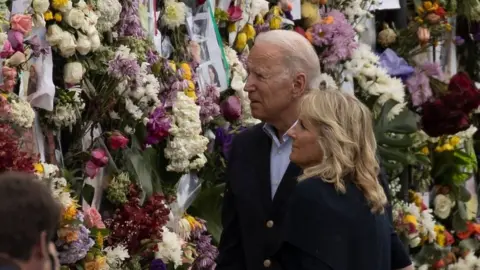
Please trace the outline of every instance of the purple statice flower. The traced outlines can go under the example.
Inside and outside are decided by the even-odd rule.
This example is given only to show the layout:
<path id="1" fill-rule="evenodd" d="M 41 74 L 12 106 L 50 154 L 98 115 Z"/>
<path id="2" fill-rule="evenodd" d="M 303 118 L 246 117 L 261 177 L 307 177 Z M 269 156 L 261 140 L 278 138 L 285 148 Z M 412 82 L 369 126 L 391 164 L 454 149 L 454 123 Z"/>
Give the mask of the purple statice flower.
<path id="1" fill-rule="evenodd" d="M 430 62 L 426 62 L 420 66 L 420 70 L 421 68 L 425 73 L 428 76 L 434 77 L 440 80 L 443 80 L 444 76 L 444 74 L 440 65 L 438 64 L 440 63 Z"/>
<path id="2" fill-rule="evenodd" d="M 117 55 L 114 59 L 110 60 L 108 64 L 108 73 L 113 76 L 119 79 L 126 77 L 133 78 L 140 72 L 140 67 L 138 63 L 135 59 L 129 59 L 121 57 L 122 56 Z"/>
<path id="3" fill-rule="evenodd" d="M 78 239 L 70 243 L 67 243 L 61 239 L 58 239 L 55 243 L 59 250 L 58 254 L 59 260 L 61 264 L 73 264 L 82 259 L 86 256 L 88 251 L 93 247 L 95 243 L 94 240 L 89 237 L 90 231 L 83 225 L 79 225 L 77 228 Z"/>
<path id="4" fill-rule="evenodd" d="M 129 36 L 139 38 L 143 38 L 146 36 L 143 28 L 141 25 L 139 15 L 139 0 L 125 0 L 121 1 L 122 6 L 122 10 L 120 15 L 120 19 L 117 25 L 117 32 L 120 37 L 125 37 Z"/>
<path id="5" fill-rule="evenodd" d="M 161 105 L 155 109 L 153 113 L 149 116 L 149 120 L 147 124 L 147 136 L 146 143 L 150 145 L 157 144 L 169 135 L 169 130 L 171 126 L 170 119 L 166 113 L 165 108 Z"/>
<path id="6" fill-rule="evenodd" d="M 406 80 L 406 85 L 411 97 L 412 102 L 414 106 L 420 106 L 431 98 L 433 94 L 430 85 L 430 81 L 426 73 L 422 70 L 417 68 L 412 76 Z"/>
<path id="7" fill-rule="evenodd" d="M 197 219 L 202 225 L 201 227 L 196 227 L 192 232 L 192 241 L 196 248 L 197 254 L 198 254 L 194 261 L 192 265 L 192 270 L 214 270 L 216 267 L 215 259 L 218 254 L 218 250 L 215 246 L 211 244 L 211 236 L 207 234 L 206 230 L 205 221 Z"/>
<path id="8" fill-rule="evenodd" d="M 151 65 L 153 65 L 158 62 L 159 58 L 159 57 L 156 51 L 155 51 L 150 48 L 150 49 L 147 50 L 146 55 L 147 62 Z"/>
<path id="9" fill-rule="evenodd" d="M 343 13 L 337 10 L 332 10 L 322 16 L 326 17 L 330 17 L 333 19 L 331 23 L 320 23 L 314 24 L 310 30 L 312 37 L 312 44 L 322 49 L 320 56 L 322 63 L 327 70 L 331 70 L 335 68 L 337 63 L 347 59 L 352 56 L 353 51 L 359 46 L 355 41 L 356 34 L 350 23 L 346 19 Z"/>
<path id="10" fill-rule="evenodd" d="M 198 91 L 197 96 L 197 103 L 200 107 L 200 118 L 203 124 L 207 123 L 220 114 L 220 108 L 219 104 L 220 94 L 218 88 L 213 85 L 207 85 L 205 93 Z"/>
<path id="11" fill-rule="evenodd" d="M 160 259 L 155 259 L 151 262 L 150 269 L 151 270 L 167 270 L 167 268 L 164 262 Z"/>
<path id="12" fill-rule="evenodd" d="M 178 91 L 183 91 L 188 88 L 188 81 L 186 80 L 174 80 L 174 81 L 166 91 L 162 92 L 162 99 L 164 103 L 164 106 L 167 108 L 171 107 L 175 103 L 176 97 Z"/>

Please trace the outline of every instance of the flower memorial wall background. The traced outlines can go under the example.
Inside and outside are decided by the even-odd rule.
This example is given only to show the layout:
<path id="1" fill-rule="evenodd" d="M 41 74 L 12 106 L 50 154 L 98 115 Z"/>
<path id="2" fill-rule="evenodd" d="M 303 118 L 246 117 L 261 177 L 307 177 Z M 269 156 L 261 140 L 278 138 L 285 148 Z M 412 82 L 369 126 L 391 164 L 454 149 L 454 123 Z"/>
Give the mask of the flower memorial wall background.
<path id="1" fill-rule="evenodd" d="M 7 151 L 0 152 L 0 171 L 17 170 L 35 173 L 50 186 L 64 207 L 56 241 L 63 269 L 212 269 L 217 251 L 211 241 L 220 235 L 219 210 L 223 188 L 222 178 L 231 141 L 235 134 L 258 122 L 250 113 L 248 99 L 243 89 L 247 75 L 244 64 L 256 35 L 262 32 L 282 28 L 299 32 L 312 42 L 322 60 L 323 71 L 321 89 L 344 90 L 346 80 L 352 87 L 353 93 L 372 109 L 381 160 L 394 184 L 392 189 L 398 192 L 397 177 L 409 175 L 402 185 L 403 190 L 411 189 L 401 201 L 394 201 L 395 228 L 410 247 L 413 258 L 421 269 L 461 269 L 478 263 L 475 253 L 478 248 L 475 204 L 464 183 L 477 171 L 472 139 L 475 130 L 472 114 L 479 105 L 479 93 L 466 73 L 446 74 L 442 61 L 416 62 L 414 56 L 446 46 L 458 38 L 449 33 L 453 14 L 473 21 L 478 2 L 471 0 L 454 5 L 454 1 L 415 1 L 414 19 L 403 30 L 388 24 L 378 35 L 379 51 L 357 41 L 374 2 L 357 0 L 341 1 L 305 0 L 299 3 L 283 1 L 273 3 L 257 0 L 211 6 L 210 24 L 217 30 L 209 38 L 224 40 L 219 46 L 228 65 L 216 62 L 228 72 L 229 88 L 225 91 L 203 79 L 199 66 L 204 62 L 205 48 L 190 35 L 187 21 L 198 12 L 207 10 L 210 2 L 173 0 L 153 2 L 118 0 L 79 1 L 61 0 L 34 0 L 14 3 L 11 12 L 2 5 L 3 30 L 0 34 L 3 82 L 0 95 L 1 143 Z M 471 63 L 459 66 L 474 78 Z M 29 135 L 34 134 L 35 144 L 25 148 Z M 432 191 L 430 198 L 418 196 L 418 192 Z"/>

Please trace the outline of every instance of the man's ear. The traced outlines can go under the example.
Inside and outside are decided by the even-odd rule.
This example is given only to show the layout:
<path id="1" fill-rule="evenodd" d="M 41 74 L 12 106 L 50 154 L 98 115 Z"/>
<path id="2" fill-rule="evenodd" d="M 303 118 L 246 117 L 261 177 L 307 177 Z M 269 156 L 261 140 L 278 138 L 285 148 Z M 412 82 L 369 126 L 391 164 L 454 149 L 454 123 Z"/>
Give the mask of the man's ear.
<path id="1" fill-rule="evenodd" d="M 49 253 L 48 250 L 48 244 L 49 240 L 47 238 L 47 233 L 46 231 L 42 231 L 40 235 L 38 243 L 34 246 L 33 250 L 32 255 L 33 256 L 38 259 L 42 259 L 47 258 Z"/>
<path id="2" fill-rule="evenodd" d="M 293 83 L 293 97 L 296 98 L 300 97 L 301 96 L 305 93 L 307 84 L 306 83 L 306 74 L 304 73 L 297 73 L 295 77 Z"/>

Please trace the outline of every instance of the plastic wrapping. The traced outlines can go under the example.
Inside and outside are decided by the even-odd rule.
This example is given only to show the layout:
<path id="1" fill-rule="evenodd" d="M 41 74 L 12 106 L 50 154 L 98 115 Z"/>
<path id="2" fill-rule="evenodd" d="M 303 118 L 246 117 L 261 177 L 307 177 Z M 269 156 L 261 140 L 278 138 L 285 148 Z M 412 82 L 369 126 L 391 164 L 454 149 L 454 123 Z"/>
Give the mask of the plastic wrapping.
<path id="1" fill-rule="evenodd" d="M 176 209 L 182 213 L 185 212 L 191 205 L 198 195 L 201 189 L 202 182 L 195 173 L 190 173 L 182 176 L 177 184 L 177 190 L 176 194 L 177 198 L 176 202 L 178 209 Z"/>

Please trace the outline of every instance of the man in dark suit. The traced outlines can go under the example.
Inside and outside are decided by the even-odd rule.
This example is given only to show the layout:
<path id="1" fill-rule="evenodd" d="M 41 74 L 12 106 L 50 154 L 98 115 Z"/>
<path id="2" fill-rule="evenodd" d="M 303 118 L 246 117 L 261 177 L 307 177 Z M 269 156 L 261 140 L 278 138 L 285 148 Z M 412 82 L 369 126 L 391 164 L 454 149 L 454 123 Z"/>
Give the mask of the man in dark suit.
<path id="1" fill-rule="evenodd" d="M 301 173 L 300 169 L 288 160 L 293 142 L 286 132 L 297 123 L 300 99 L 308 89 L 319 89 L 321 72 L 318 56 L 309 41 L 294 31 L 274 30 L 260 34 L 256 39 L 247 61 L 248 76 L 245 89 L 249 96 L 252 115 L 263 122 L 236 135 L 231 147 L 226 176 L 226 186 L 222 216 L 223 230 L 219 248 L 219 256 L 217 260 L 217 270 L 248 270 L 271 269 L 280 270 L 281 266 L 274 258 L 282 243 L 283 239 L 286 209 L 291 194 L 297 182 L 297 178 Z M 402 248 L 398 242 L 397 250 Z"/>

